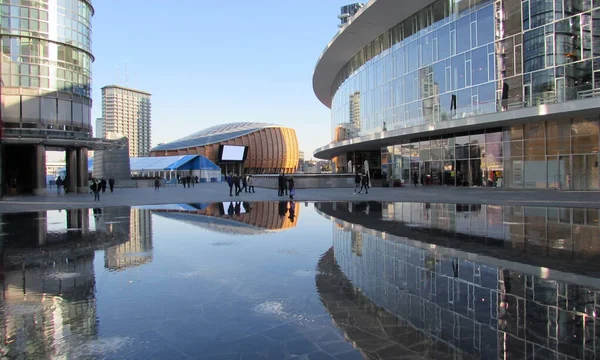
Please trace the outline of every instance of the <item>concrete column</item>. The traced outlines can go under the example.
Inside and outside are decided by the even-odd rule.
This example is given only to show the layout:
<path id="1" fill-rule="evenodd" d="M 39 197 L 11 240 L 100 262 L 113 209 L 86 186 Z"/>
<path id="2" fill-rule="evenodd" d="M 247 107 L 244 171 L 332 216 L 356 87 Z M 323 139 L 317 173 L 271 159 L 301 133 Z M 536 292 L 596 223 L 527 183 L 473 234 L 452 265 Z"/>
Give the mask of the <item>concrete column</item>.
<path id="1" fill-rule="evenodd" d="M 47 212 L 43 211 L 44 212 L 38 212 L 37 215 L 36 220 L 36 228 L 38 243 L 39 246 L 43 246 L 47 245 Z"/>
<path id="2" fill-rule="evenodd" d="M 46 195 L 46 168 L 45 149 L 45 145 L 35 145 L 34 162 L 34 187 L 33 191 L 34 195 L 38 196 L 42 196 Z"/>
<path id="3" fill-rule="evenodd" d="M 78 148 L 77 151 L 77 157 L 78 165 L 77 178 L 78 190 L 77 188 L 78 193 L 82 193 L 84 194 L 88 193 L 88 152 L 87 148 Z"/>
<path id="4" fill-rule="evenodd" d="M 77 193 L 77 177 L 78 179 L 77 172 L 78 167 L 77 160 L 77 149 L 67 149 L 66 154 L 67 154 L 66 161 L 66 168 L 67 172 L 66 177 L 68 184 L 67 188 L 69 193 Z"/>
<path id="5" fill-rule="evenodd" d="M 80 209 L 79 212 L 78 216 L 80 217 L 79 223 L 81 224 L 82 232 L 83 235 L 87 235 L 89 232 L 89 209 Z"/>

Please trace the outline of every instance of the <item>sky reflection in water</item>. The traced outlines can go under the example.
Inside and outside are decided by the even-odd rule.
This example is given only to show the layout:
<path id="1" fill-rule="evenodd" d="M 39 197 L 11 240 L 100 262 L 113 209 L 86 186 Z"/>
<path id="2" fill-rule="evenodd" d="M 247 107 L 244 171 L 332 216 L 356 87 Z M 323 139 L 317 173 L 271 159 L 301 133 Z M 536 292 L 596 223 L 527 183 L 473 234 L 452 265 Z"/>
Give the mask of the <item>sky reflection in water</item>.
<path id="1" fill-rule="evenodd" d="M 343 359 L 408 357 L 433 359 L 544 358 L 598 358 L 600 295 L 597 268 L 599 243 L 598 210 L 434 204 L 370 203 L 316 203 L 272 202 L 162 205 L 145 207 L 55 211 L 2 215 L 3 297 L 0 301 L 3 343 L 0 351 L 9 358 L 145 359 L 212 358 L 224 359 L 269 358 Z"/>

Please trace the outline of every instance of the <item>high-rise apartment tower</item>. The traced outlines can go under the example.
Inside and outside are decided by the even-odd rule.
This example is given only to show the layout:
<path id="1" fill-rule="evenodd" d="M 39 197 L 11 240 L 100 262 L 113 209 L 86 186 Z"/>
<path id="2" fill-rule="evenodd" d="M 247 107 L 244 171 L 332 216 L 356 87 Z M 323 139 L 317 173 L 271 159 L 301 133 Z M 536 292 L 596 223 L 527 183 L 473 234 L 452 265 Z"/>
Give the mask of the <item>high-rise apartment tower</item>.
<path id="1" fill-rule="evenodd" d="M 151 141 L 151 110 L 150 93 L 125 87 L 114 85 L 110 85 L 102 88 L 102 114 L 104 130 L 104 135 L 111 132 L 115 132 L 123 135 L 129 139 L 129 153 L 130 157 L 142 157 L 149 156 Z"/>

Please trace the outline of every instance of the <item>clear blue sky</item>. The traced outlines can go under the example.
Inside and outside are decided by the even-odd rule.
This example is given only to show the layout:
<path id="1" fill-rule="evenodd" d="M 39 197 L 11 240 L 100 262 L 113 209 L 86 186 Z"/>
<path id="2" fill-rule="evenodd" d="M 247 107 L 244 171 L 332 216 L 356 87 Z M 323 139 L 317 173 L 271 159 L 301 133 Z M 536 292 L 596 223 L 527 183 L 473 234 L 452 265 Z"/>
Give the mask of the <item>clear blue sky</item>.
<path id="1" fill-rule="evenodd" d="M 142 0 L 102 0 L 93 2 L 96 12 L 93 21 L 93 50 L 96 60 L 93 65 L 93 119 L 101 116 L 101 87 L 110 84 L 125 85 L 125 69 L 127 64 L 128 74 L 128 86 L 152 93 L 152 144 L 170 141 L 216 124 L 240 121 L 270 122 L 294 128 L 307 158 L 311 158 L 314 149 L 330 141 L 330 110 L 318 101 L 312 90 L 312 74 L 318 57 L 337 31 L 339 8 L 352 0 L 319 0 L 297 1 L 284 0 L 240 1 L 211 1 L 185 0 L 166 2 Z"/>

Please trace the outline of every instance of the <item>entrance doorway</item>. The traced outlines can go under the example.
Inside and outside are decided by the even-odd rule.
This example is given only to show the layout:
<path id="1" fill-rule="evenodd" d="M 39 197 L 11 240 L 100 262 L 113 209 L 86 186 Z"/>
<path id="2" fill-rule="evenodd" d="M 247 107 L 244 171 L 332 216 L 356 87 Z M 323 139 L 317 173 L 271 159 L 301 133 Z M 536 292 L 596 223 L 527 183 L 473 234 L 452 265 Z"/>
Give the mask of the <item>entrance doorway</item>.
<path id="1" fill-rule="evenodd" d="M 587 154 L 585 155 L 572 155 L 572 179 L 573 183 L 572 190 L 587 190 L 598 189 L 598 154 Z"/>
<path id="2" fill-rule="evenodd" d="M 567 190 L 595 190 L 600 188 L 600 175 L 598 165 L 598 154 L 575 154 L 569 155 L 558 156 L 558 166 L 551 166 L 554 157 L 548 159 L 549 168 L 557 168 L 554 177 L 558 183 L 560 189 Z"/>

